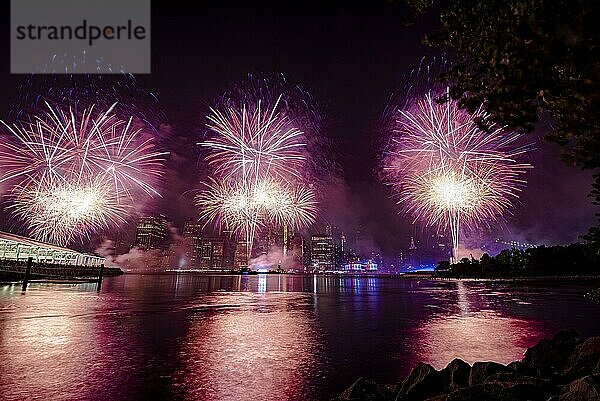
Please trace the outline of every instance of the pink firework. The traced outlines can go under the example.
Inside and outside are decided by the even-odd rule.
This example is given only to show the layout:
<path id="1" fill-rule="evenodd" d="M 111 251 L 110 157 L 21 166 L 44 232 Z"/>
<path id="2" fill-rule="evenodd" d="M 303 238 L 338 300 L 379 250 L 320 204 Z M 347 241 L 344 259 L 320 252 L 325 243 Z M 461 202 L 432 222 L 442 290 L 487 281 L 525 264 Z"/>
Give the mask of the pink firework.
<path id="1" fill-rule="evenodd" d="M 201 219 L 226 228 L 243 237 L 247 243 L 248 259 L 251 253 L 256 231 L 266 226 L 296 229 L 303 229 L 314 222 L 317 205 L 311 177 L 312 163 L 307 137 L 303 128 L 310 119 L 299 116 L 291 107 L 289 98 L 282 93 L 275 95 L 268 90 L 258 87 L 244 93 L 240 100 L 229 100 L 224 102 L 223 107 L 211 109 L 207 126 L 210 132 L 208 139 L 199 144 L 207 150 L 205 159 L 210 169 L 210 182 L 205 184 L 197 198 L 197 203 L 201 210 Z"/>
<path id="2" fill-rule="evenodd" d="M 98 230 L 108 228 L 122 222 L 146 197 L 159 196 L 155 186 L 162 177 L 165 153 L 157 150 L 153 137 L 146 134 L 142 125 L 138 125 L 133 118 L 122 120 L 113 113 L 114 104 L 106 110 L 98 111 L 92 106 L 81 113 L 47 106 L 48 111 L 29 122 L 10 125 L 2 121 L 7 133 L 0 144 L 0 183 L 8 183 L 10 187 L 8 196 L 14 213 L 25 221 L 31 235 L 38 239 L 64 245 Z"/>
<path id="3" fill-rule="evenodd" d="M 270 109 L 259 99 L 256 105 L 244 104 L 240 110 L 229 106 L 222 112 L 211 108 L 212 113 L 208 116 L 209 122 L 208 127 L 215 135 L 200 145 L 209 148 L 211 153 L 205 158 L 214 169 L 215 174 L 226 179 L 238 177 L 244 180 L 254 181 L 263 177 L 273 177 L 287 181 L 291 179 L 302 180 L 302 171 L 306 165 L 306 140 L 303 132 L 290 117 L 280 110 L 280 103 L 281 95 Z"/>
<path id="4" fill-rule="evenodd" d="M 449 228 L 452 236 L 453 246 L 453 261 L 459 259 L 458 246 L 461 230 L 468 231 L 484 225 L 488 225 L 505 214 L 526 182 L 522 177 L 530 165 L 518 162 L 518 158 L 529 150 L 529 146 L 519 146 L 520 133 L 495 125 L 481 107 L 472 115 L 459 108 L 456 102 L 449 100 L 441 104 L 436 99 L 445 93 L 429 91 L 396 113 L 393 133 L 384 158 L 384 175 L 397 194 L 398 203 L 416 219 L 443 229 Z"/>

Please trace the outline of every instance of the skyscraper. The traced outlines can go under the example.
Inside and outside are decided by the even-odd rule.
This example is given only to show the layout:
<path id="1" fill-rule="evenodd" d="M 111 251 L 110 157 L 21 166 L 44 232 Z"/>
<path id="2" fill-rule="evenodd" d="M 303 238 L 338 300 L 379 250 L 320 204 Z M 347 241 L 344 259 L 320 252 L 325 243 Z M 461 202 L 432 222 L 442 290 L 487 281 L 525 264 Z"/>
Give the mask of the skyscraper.
<path id="1" fill-rule="evenodd" d="M 239 238 L 236 243 L 235 251 L 234 256 L 234 268 L 239 269 L 248 267 L 249 262 L 248 257 L 248 244 L 246 240 L 242 238 Z"/>
<path id="2" fill-rule="evenodd" d="M 185 241 L 186 251 L 186 256 L 189 261 L 191 268 L 199 268 L 199 261 L 201 250 L 202 225 L 195 223 L 187 222 L 184 227 L 183 236 Z"/>
<path id="3" fill-rule="evenodd" d="M 327 229 L 325 234 L 316 234 L 311 237 L 311 262 L 313 268 L 320 270 L 333 270 L 335 267 L 335 260 L 333 239 L 331 233 L 331 229 Z"/>
<path id="4" fill-rule="evenodd" d="M 168 241 L 168 226 L 166 218 L 163 216 L 152 216 L 150 217 L 144 217 L 140 219 L 137 227 L 135 244 L 138 248 L 146 250 L 155 249 L 165 249 Z"/>
<path id="5" fill-rule="evenodd" d="M 407 255 L 407 263 L 409 268 L 415 268 L 419 266 L 420 265 L 420 261 L 418 256 L 418 249 L 415 242 L 414 237 L 410 236 L 410 244 L 408 248 Z"/>
<path id="6" fill-rule="evenodd" d="M 204 270 L 226 270 L 225 256 L 226 248 L 226 240 L 222 237 L 201 237 L 198 258 L 198 268 Z"/>

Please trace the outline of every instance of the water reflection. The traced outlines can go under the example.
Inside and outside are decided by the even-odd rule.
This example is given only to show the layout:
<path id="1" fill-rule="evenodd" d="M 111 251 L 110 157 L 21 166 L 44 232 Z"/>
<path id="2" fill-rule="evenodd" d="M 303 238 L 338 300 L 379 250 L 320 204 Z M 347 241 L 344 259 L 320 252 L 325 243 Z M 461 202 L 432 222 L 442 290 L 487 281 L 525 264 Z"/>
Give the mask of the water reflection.
<path id="1" fill-rule="evenodd" d="M 0 387 L 0 398 L 7 400 L 17 400 L 34 399 L 37 395 L 41 399 L 66 400 L 71 399 L 73 393 L 79 393 L 84 398 L 93 391 L 98 383 L 94 380 L 98 372 L 93 369 L 82 370 L 81 367 L 86 365 L 94 358 L 93 350 L 97 349 L 96 332 L 97 327 L 92 321 L 90 325 L 80 325 L 76 323 L 82 312 L 79 307 L 81 297 L 76 295 L 63 297 L 59 299 L 41 299 L 30 293 L 19 297 L 13 305 L 2 305 L 2 315 L 0 335 L 0 353 L 2 357 Z M 19 316 L 10 320 L 6 319 L 7 314 L 15 312 L 23 306 L 20 301 L 27 296 L 29 302 L 24 310 L 19 310 Z M 82 350 L 78 345 L 83 343 L 88 346 Z"/>
<path id="2" fill-rule="evenodd" d="M 314 400 L 329 399 L 363 375 L 380 382 L 393 383 L 402 380 L 418 360 L 428 362 L 439 368 L 457 356 L 469 361 L 492 360 L 505 363 L 519 358 L 527 346 L 564 328 L 574 328 L 583 336 L 598 335 L 599 307 L 582 296 L 593 283 L 504 283 L 448 281 L 419 281 L 360 277 L 267 275 L 129 275 L 106 279 L 99 294 L 93 286 L 32 285 L 24 296 L 18 286 L 0 286 L 0 400 L 148 400 Z"/>
<path id="3" fill-rule="evenodd" d="M 418 329 L 417 334 L 420 338 L 419 346 L 415 351 L 423 361 L 431 364 L 438 369 L 442 368 L 454 358 L 460 358 L 470 363 L 483 360 L 497 361 L 505 364 L 522 358 L 524 349 L 532 345 L 539 339 L 541 330 L 538 323 L 534 320 L 526 320 L 511 316 L 506 309 L 506 305 L 497 305 L 493 307 L 485 296 L 474 290 L 470 290 L 467 283 L 462 281 L 452 282 L 456 296 L 456 304 L 458 308 L 452 313 L 435 313 Z"/>
<path id="4" fill-rule="evenodd" d="M 305 310 L 298 310 L 294 307 L 300 302 L 310 302 L 311 297 L 301 294 L 288 294 L 275 302 L 260 296 L 267 288 L 267 276 L 258 276 L 258 294 L 253 294 L 250 299 L 244 300 L 241 308 L 220 314 L 194 316 L 180 356 L 184 364 L 183 369 L 176 375 L 174 386 L 181 389 L 186 400 L 310 400 L 318 398 L 314 382 L 321 363 L 318 358 L 319 334 L 311 317 Z M 220 301 L 225 303 L 240 302 L 239 296 L 228 296 Z M 276 289 L 280 290 L 279 281 L 275 281 Z"/>

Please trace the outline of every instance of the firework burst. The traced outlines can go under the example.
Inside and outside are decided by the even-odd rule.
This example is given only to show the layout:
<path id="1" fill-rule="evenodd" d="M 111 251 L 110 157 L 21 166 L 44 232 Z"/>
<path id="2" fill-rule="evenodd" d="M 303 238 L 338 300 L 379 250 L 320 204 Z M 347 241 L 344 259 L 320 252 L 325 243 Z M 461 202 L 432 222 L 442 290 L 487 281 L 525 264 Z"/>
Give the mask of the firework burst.
<path id="1" fill-rule="evenodd" d="M 312 160 L 304 127 L 310 119 L 295 112 L 289 97 L 281 93 L 275 95 L 270 91 L 257 86 L 242 94 L 241 99 L 227 99 L 221 108 L 211 108 L 207 126 L 211 136 L 199 145 L 208 150 L 205 159 L 211 171 L 211 180 L 204 184 L 196 199 L 201 211 L 200 218 L 241 235 L 247 243 L 248 259 L 251 254 L 255 233 L 264 227 L 280 227 L 300 230 L 315 221 L 317 203 L 311 178 Z"/>
<path id="2" fill-rule="evenodd" d="M 32 236 L 38 239 L 64 245 L 87 236 L 93 232 L 113 226 L 123 221 L 145 197 L 159 195 L 155 187 L 161 177 L 166 153 L 157 151 L 152 137 L 146 135 L 142 126 L 134 122 L 133 117 L 123 121 L 113 113 L 114 104 L 106 110 L 97 112 L 93 106 L 78 113 L 72 109 L 66 110 L 54 108 L 47 104 L 48 111 L 28 122 L 10 125 L 2 122 L 7 133 L 0 144 L 0 183 L 8 183 L 10 187 L 9 195 L 10 207 L 18 217 L 24 220 Z"/>
<path id="3" fill-rule="evenodd" d="M 522 175 L 532 166 L 517 161 L 520 156 L 529 150 L 531 146 L 519 146 L 520 133 L 495 125 L 481 106 L 473 115 L 459 108 L 455 101 L 447 100 L 442 104 L 436 100 L 446 92 L 429 91 L 396 113 L 393 132 L 384 157 L 384 175 L 396 192 L 399 202 L 413 218 L 443 229 L 449 228 L 452 236 L 454 262 L 458 259 L 459 236 L 462 230 L 467 231 L 489 224 L 505 214 L 525 183 Z"/>

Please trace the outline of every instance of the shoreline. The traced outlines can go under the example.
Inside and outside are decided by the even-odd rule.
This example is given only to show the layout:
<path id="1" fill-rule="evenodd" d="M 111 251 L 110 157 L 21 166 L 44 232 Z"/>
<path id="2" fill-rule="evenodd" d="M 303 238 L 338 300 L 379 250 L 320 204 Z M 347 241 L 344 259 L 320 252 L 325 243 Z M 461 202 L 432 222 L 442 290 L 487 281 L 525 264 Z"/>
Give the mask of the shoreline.
<path id="1" fill-rule="evenodd" d="M 569 280 L 573 281 L 584 280 L 596 280 L 600 281 L 600 275 L 577 275 L 529 276 L 507 277 L 487 277 L 483 278 L 473 277 L 436 277 L 426 274 L 415 274 L 411 273 L 401 274 L 386 273 L 380 274 L 346 273 L 295 273 L 259 272 L 248 276 L 266 275 L 281 276 L 306 276 L 352 278 L 372 278 L 395 279 L 429 280 L 434 281 L 467 281 L 490 282 L 537 281 L 548 281 Z M 210 276 L 244 276 L 243 274 L 228 272 L 179 271 L 123 271 L 123 275 L 187 275 Z"/>
<path id="2" fill-rule="evenodd" d="M 436 401 L 476 401 L 480 400 L 497 401 L 505 400 L 514 401 L 551 401 L 600 400 L 600 337 L 590 337 L 583 342 L 574 330 L 566 330 L 558 333 L 551 339 L 544 339 L 526 350 L 522 360 L 512 362 L 506 365 L 490 361 L 478 361 L 471 365 L 456 357 L 444 369 L 436 370 L 430 364 L 418 363 L 402 382 L 394 384 L 380 384 L 363 377 L 358 378 L 352 385 L 330 401 L 415 401 L 419 400 Z"/>
<path id="3" fill-rule="evenodd" d="M 457 278 L 441 277 L 434 277 L 422 274 L 359 274 L 298 273 L 287 273 L 265 272 L 249 275 L 228 272 L 174 271 L 124 271 L 120 274 L 105 274 L 105 278 L 121 275 L 178 275 L 201 276 L 208 277 L 212 276 L 231 277 L 275 276 L 314 277 L 368 279 L 402 280 L 446 282 L 485 282 L 508 283 L 521 283 L 532 282 L 536 283 L 547 282 L 585 282 L 596 283 L 600 286 L 600 275 L 589 276 L 583 275 L 557 276 L 513 277 L 484 278 L 466 277 Z M 90 276 L 82 276 L 78 278 L 72 277 L 63 279 L 43 278 L 29 280 L 32 283 L 82 284 L 84 283 L 97 282 Z M 23 282 L 20 280 L 3 279 L 0 270 L 0 285 L 13 285 Z"/>

